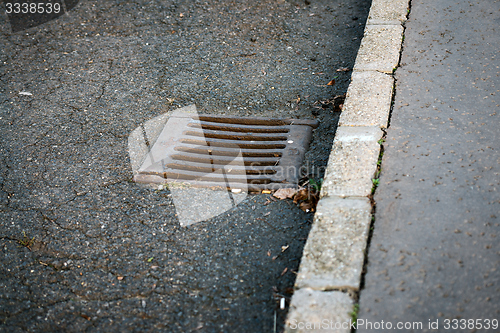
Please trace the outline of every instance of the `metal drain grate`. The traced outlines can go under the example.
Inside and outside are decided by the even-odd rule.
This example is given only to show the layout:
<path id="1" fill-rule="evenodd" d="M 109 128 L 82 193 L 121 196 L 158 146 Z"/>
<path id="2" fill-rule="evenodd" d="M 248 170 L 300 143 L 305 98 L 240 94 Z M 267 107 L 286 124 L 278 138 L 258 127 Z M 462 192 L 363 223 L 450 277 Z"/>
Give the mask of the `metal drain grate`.
<path id="1" fill-rule="evenodd" d="M 229 189 L 242 188 L 249 191 L 255 191 L 297 186 L 300 175 L 300 168 L 312 134 L 312 129 L 318 127 L 318 120 L 279 119 L 254 117 L 250 118 L 230 116 L 201 115 L 182 113 L 171 116 L 134 178 L 135 182 L 150 183 L 182 182 L 195 186 L 225 188 Z"/>

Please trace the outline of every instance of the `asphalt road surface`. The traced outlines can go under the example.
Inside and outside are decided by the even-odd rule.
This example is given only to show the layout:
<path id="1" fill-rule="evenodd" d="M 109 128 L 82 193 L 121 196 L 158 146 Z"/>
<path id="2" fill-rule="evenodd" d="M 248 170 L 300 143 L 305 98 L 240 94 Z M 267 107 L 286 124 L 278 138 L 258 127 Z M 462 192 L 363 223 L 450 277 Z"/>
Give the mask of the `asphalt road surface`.
<path id="1" fill-rule="evenodd" d="M 275 201 L 266 194 L 249 196 L 235 208 L 209 220 L 180 228 L 170 191 L 133 184 L 126 139 L 134 129 L 153 118 L 191 104 L 204 113 L 256 116 L 272 116 L 319 119 L 307 158 L 309 177 L 319 180 L 326 165 L 340 110 L 328 101 L 346 92 L 351 72 L 336 69 L 352 68 L 370 5 L 368 0 L 326 1 L 83 1 L 67 14 L 36 27 L 13 33 L 6 14 L 0 13 L 0 330 L 5 332 L 60 331 L 273 332 L 275 325 L 280 332 L 287 311 L 279 309 L 279 299 L 290 297 L 302 250 L 313 218 L 288 200 Z"/>

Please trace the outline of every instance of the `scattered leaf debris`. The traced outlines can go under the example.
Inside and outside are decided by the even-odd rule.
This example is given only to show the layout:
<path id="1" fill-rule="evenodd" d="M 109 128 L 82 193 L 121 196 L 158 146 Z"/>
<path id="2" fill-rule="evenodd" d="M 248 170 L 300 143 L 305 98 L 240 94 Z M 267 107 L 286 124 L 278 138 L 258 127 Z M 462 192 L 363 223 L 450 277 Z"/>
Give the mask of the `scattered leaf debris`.
<path id="1" fill-rule="evenodd" d="M 326 109 L 330 107 L 332 108 L 332 111 L 337 112 L 341 112 L 343 108 L 343 106 L 346 96 L 345 94 L 341 95 L 337 95 L 334 97 L 330 99 L 325 100 L 317 101 L 313 103 L 313 107 L 317 109 Z"/>
<path id="2" fill-rule="evenodd" d="M 293 202 L 298 205 L 300 209 L 306 212 L 314 212 L 316 208 L 317 203 L 319 199 L 320 186 L 313 179 L 311 182 L 307 181 L 304 185 L 309 184 L 306 188 L 301 187 L 298 189 L 288 188 L 284 189 L 280 189 L 274 192 L 272 196 L 281 200 L 288 199 L 293 199 Z M 267 201 L 264 205 L 268 204 Z"/>
<path id="3" fill-rule="evenodd" d="M 22 239 L 18 239 L 17 242 L 20 246 L 25 247 L 29 250 L 31 251 L 31 247 L 32 247 L 35 241 L 35 237 L 34 237 L 30 239 L 26 234 L 24 230 L 23 233 L 23 237 Z"/>
<path id="4" fill-rule="evenodd" d="M 80 314 L 81 317 L 85 319 L 90 321 L 91 319 L 91 317 L 84 314 Z"/>

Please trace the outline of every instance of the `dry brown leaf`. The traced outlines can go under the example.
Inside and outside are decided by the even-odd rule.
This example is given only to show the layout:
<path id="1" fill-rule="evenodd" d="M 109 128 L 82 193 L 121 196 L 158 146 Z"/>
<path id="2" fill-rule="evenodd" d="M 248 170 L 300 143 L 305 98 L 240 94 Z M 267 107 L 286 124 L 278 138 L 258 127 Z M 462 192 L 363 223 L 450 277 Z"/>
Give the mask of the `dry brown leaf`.
<path id="1" fill-rule="evenodd" d="M 326 84 L 329 86 L 333 86 L 335 84 L 335 80 L 333 78 L 331 81 Z"/>
<path id="2" fill-rule="evenodd" d="M 307 213 L 307 212 L 314 211 L 314 210 L 313 206 L 311 202 L 301 202 L 299 206 L 300 209 Z"/>
<path id="3" fill-rule="evenodd" d="M 291 198 L 297 193 L 297 190 L 293 188 L 281 188 L 283 189 L 279 189 L 272 195 L 275 197 L 282 200 L 284 199 Z"/>
<path id="4" fill-rule="evenodd" d="M 299 191 L 297 193 L 294 197 L 293 200 L 295 204 L 299 204 L 299 208 L 304 211 L 307 212 L 314 212 L 319 198 L 318 197 L 319 193 L 315 190 L 310 188 L 306 188 Z"/>
<path id="5" fill-rule="evenodd" d="M 306 189 L 302 189 L 296 193 L 293 199 L 294 204 L 295 203 L 297 203 L 301 200 L 307 200 L 309 196 L 309 191 Z"/>
<path id="6" fill-rule="evenodd" d="M 345 67 L 340 67 L 342 68 L 339 68 L 335 71 L 340 72 L 345 72 L 350 71 L 350 69 Z"/>

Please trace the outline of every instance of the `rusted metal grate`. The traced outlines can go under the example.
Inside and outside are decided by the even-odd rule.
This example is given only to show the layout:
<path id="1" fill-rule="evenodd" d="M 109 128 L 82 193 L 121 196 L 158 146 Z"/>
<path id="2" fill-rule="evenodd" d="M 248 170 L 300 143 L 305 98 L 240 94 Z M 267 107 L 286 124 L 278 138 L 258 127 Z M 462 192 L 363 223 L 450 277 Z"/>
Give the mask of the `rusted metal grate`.
<path id="1" fill-rule="evenodd" d="M 280 119 L 254 117 L 250 118 L 230 116 L 200 115 L 183 113 L 171 116 L 134 178 L 135 182 L 150 183 L 180 182 L 196 186 L 234 189 L 239 187 L 253 191 L 297 186 L 300 175 L 300 168 L 312 134 L 312 129 L 318 127 L 318 120 Z"/>

